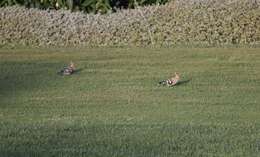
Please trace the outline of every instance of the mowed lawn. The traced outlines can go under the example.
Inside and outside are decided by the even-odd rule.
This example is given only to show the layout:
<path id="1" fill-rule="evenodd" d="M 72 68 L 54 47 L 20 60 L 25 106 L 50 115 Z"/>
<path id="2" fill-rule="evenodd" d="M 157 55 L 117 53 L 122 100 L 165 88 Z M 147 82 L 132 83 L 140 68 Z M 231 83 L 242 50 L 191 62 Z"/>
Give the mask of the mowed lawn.
<path id="1" fill-rule="evenodd" d="M 60 156 L 69 157 L 77 156 L 92 157 L 171 157 L 219 156 L 234 157 L 259 157 L 260 151 L 260 48 L 173 48 L 169 49 L 133 48 L 83 48 L 53 49 L 0 49 L 0 157 Z M 158 82 L 171 76 L 175 72 L 180 72 L 183 82 L 179 85 L 172 88 L 159 86 Z M 72 60 L 80 71 L 73 76 L 60 76 L 56 73 Z"/>

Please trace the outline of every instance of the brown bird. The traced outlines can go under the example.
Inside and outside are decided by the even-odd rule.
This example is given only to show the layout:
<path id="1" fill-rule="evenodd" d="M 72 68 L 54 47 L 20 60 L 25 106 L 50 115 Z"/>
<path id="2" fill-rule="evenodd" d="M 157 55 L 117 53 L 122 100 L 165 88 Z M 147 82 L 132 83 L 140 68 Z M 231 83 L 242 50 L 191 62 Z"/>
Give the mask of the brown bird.
<path id="1" fill-rule="evenodd" d="M 75 69 L 75 64 L 71 61 L 69 66 L 63 68 L 60 72 L 62 75 L 70 75 L 74 73 L 76 68 Z"/>
<path id="2" fill-rule="evenodd" d="M 180 78 L 179 74 L 175 72 L 175 76 L 172 77 L 172 78 L 165 80 L 159 82 L 159 84 L 161 84 L 166 85 L 170 87 L 171 86 L 173 86 L 179 83 L 180 79 Z"/>

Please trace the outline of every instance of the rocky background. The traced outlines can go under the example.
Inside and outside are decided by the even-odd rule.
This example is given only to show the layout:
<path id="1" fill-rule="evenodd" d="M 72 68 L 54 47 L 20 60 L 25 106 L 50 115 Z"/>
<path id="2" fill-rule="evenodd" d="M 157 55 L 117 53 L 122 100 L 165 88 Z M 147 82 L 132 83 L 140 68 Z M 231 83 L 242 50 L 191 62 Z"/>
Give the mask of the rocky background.
<path id="1" fill-rule="evenodd" d="M 139 7 L 135 9 L 119 10 L 115 13 L 99 14 L 87 14 L 80 12 L 72 12 L 65 10 L 49 10 L 29 9 L 18 6 L 6 7 L 0 8 L 0 45 L 6 45 L 41 46 L 118 46 L 126 45 L 145 46 L 153 45 L 166 46 L 188 44 L 210 45 L 243 44 L 260 44 L 260 0 L 176 0 L 160 6 L 156 5 L 153 6 Z"/>

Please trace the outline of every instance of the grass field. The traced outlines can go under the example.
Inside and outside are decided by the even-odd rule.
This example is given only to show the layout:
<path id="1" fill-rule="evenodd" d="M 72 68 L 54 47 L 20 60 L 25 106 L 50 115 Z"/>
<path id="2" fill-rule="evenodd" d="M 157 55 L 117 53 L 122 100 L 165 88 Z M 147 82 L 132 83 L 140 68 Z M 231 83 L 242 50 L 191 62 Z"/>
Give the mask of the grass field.
<path id="1" fill-rule="evenodd" d="M 69 49 L 0 49 L 0 157 L 40 156 L 53 157 L 63 156 L 70 157 L 74 156 L 99 157 L 167 157 L 195 156 L 258 157 L 260 153 L 260 48 L 184 48 L 162 49 L 128 48 L 71 48 Z M 186 82 L 172 88 L 158 86 L 157 82 L 168 77 L 176 71 L 181 74 L 182 80 Z M 80 71 L 72 76 L 60 76 L 55 74 L 71 60 L 75 62 Z"/>

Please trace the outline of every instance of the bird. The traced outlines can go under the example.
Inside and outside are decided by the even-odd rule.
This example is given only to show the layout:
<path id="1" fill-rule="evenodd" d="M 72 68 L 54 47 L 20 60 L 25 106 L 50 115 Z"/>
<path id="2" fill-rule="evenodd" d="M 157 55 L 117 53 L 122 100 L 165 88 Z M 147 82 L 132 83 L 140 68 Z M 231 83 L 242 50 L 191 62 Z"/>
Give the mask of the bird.
<path id="1" fill-rule="evenodd" d="M 178 84 L 180 80 L 180 78 L 179 74 L 175 72 L 175 76 L 174 76 L 169 79 L 160 81 L 159 84 L 165 85 L 170 86 L 168 87 L 174 86 Z"/>
<path id="2" fill-rule="evenodd" d="M 60 74 L 65 75 L 70 75 L 74 73 L 75 71 L 75 64 L 71 61 L 69 65 L 69 66 L 64 67 L 60 72 Z"/>

